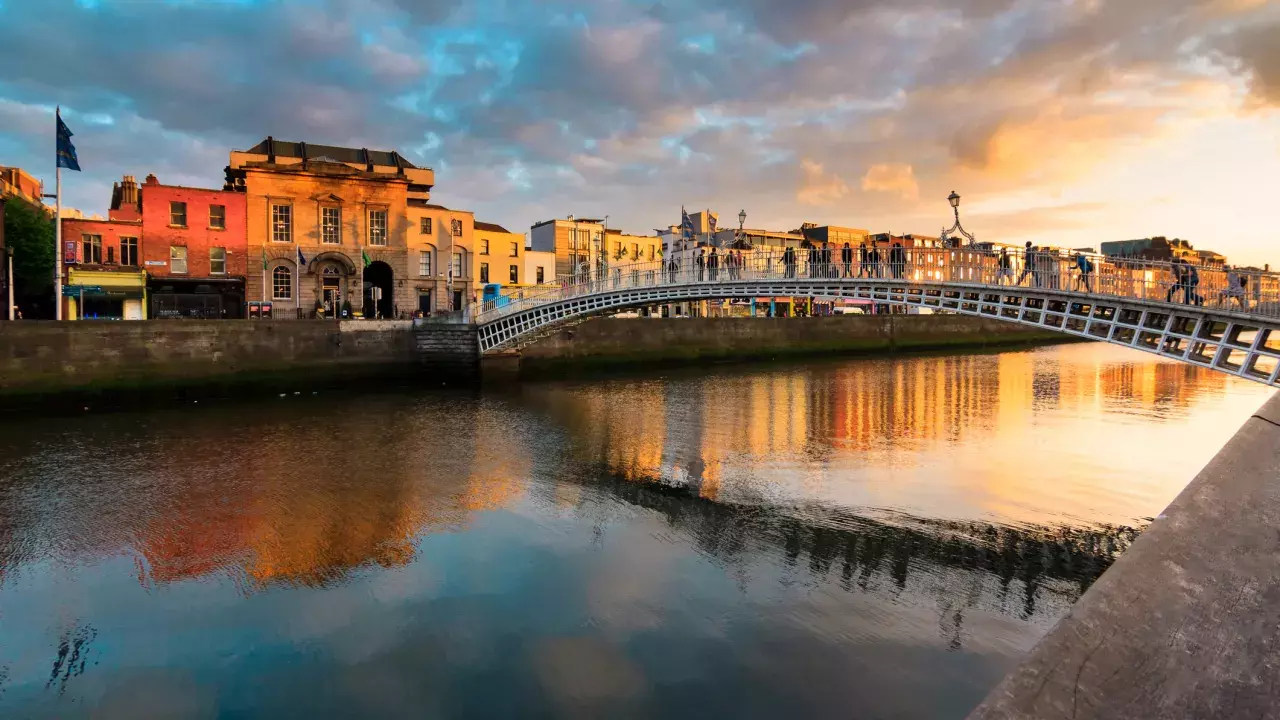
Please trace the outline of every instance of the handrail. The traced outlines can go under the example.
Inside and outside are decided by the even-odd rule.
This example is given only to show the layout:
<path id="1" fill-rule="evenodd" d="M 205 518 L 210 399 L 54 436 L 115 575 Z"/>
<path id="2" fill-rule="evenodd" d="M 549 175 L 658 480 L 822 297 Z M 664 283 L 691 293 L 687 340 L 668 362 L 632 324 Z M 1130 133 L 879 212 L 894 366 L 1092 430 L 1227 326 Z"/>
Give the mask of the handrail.
<path id="1" fill-rule="evenodd" d="M 533 287 L 514 290 L 498 299 L 470 305 L 467 314 L 481 324 L 546 304 L 604 292 L 681 285 L 710 285 L 768 281 L 880 280 L 898 283 L 949 283 L 998 289 L 1014 286 L 1060 292 L 1131 299 L 1149 303 L 1180 304 L 1240 312 L 1259 317 L 1280 318 L 1280 273 L 1145 260 L 1068 254 L 1047 250 L 998 252 L 963 248 L 879 248 L 865 255 L 855 248 L 847 263 L 841 249 L 776 252 L 748 252 L 740 254 L 695 255 L 616 266 L 602 266 Z"/>

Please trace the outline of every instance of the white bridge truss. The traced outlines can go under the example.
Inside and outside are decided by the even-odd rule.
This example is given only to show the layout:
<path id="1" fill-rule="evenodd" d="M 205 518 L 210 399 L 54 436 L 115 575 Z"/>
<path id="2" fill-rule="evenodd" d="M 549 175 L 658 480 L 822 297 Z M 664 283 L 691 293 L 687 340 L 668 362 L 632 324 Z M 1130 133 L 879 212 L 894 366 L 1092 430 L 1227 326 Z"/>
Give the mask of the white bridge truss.
<path id="1" fill-rule="evenodd" d="M 912 258 L 921 264 L 867 273 L 897 277 L 845 277 L 851 268 L 835 262 L 810 270 L 796 264 L 775 271 L 772 265 L 747 261 L 735 271 L 673 268 L 659 263 L 625 266 L 574 281 L 535 288 L 529 295 L 475 308 L 474 314 L 482 354 L 518 349 L 589 317 L 628 309 L 691 301 L 777 297 L 844 299 L 923 308 L 1000 320 L 1125 346 L 1280 388 L 1280 302 L 1256 296 L 1250 312 L 1243 311 L 1244 303 L 1201 279 L 1191 295 L 1209 293 L 1214 302 L 1171 302 L 1170 296 L 1184 291 L 1182 282 L 1162 282 L 1151 274 L 1150 263 L 1109 273 L 1094 271 L 1089 292 L 1061 289 L 1072 276 L 1060 266 L 1047 265 L 1030 280 L 1053 288 L 1016 286 L 1010 273 L 991 268 L 989 255 L 964 260 L 966 267 L 941 268 L 923 261 L 925 253 L 917 250 Z M 963 280 L 913 279 L 917 276 L 962 276 Z M 1121 288 L 1128 297 L 1107 293 Z"/>

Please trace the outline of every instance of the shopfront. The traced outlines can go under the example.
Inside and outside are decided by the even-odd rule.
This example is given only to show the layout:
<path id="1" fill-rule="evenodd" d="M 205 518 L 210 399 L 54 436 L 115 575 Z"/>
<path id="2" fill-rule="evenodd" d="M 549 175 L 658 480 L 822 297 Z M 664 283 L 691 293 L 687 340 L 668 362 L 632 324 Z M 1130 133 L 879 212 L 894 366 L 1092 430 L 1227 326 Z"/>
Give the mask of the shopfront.
<path id="1" fill-rule="evenodd" d="M 244 281 L 237 278 L 179 278 L 168 277 L 152 277 L 149 282 L 149 317 L 156 319 L 240 319 L 244 317 L 245 299 Z"/>
<path id="2" fill-rule="evenodd" d="M 141 320 L 147 318 L 146 303 L 146 275 L 140 271 L 116 270 L 84 270 L 72 267 L 68 269 L 66 281 L 63 287 L 63 294 L 66 305 L 65 317 L 70 320 Z"/>

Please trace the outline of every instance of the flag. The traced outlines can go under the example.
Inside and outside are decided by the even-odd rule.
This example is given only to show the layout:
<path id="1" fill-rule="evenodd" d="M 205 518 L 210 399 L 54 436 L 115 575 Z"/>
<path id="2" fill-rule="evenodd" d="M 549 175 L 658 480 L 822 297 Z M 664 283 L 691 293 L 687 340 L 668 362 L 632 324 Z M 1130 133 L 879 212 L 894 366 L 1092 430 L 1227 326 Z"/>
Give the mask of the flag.
<path id="1" fill-rule="evenodd" d="M 268 266 L 268 261 L 267 257 L 265 253 L 265 247 L 261 254 L 261 260 L 262 270 L 265 272 Z"/>
<path id="2" fill-rule="evenodd" d="M 709 233 L 713 234 L 717 232 L 717 228 L 718 218 L 714 215 L 708 210 L 707 213 Z"/>
<path id="3" fill-rule="evenodd" d="M 682 230 L 681 234 L 682 240 L 686 241 L 692 239 L 694 232 L 694 227 L 691 219 L 686 210 L 682 206 Z"/>
<path id="4" fill-rule="evenodd" d="M 364 268 L 368 268 L 371 264 L 371 259 L 366 252 L 362 247 L 361 252 L 361 256 Z"/>
<path id="5" fill-rule="evenodd" d="M 55 111 L 56 123 L 56 167 L 77 171 L 81 171 L 74 146 L 71 141 L 72 133 L 61 119 L 60 108 Z"/>
<path id="6" fill-rule="evenodd" d="M 299 267 L 305 266 L 307 262 L 305 257 L 300 248 L 297 248 L 297 263 Z"/>

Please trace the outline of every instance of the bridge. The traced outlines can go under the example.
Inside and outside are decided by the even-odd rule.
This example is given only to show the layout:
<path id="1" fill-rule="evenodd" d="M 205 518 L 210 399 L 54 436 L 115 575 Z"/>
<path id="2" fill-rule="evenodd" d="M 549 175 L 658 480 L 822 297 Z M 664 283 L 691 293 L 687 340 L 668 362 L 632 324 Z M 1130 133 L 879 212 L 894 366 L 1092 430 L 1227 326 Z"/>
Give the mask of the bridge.
<path id="1" fill-rule="evenodd" d="M 895 305 L 992 318 L 1129 347 L 1280 388 L 1280 275 L 1171 263 L 1093 257 L 1083 272 L 1074 257 L 1045 251 L 1009 252 L 1006 259 L 990 251 L 963 248 L 911 249 L 886 262 L 839 262 L 839 249 L 833 262 L 807 262 L 805 250 L 796 254 L 743 252 L 739 262 L 728 262 L 722 253 L 716 265 L 690 257 L 600 268 L 472 306 L 468 312 L 476 326 L 481 354 L 517 350 L 541 338 L 596 315 L 672 303 L 707 300 L 773 298 L 850 299 L 878 305 Z"/>

